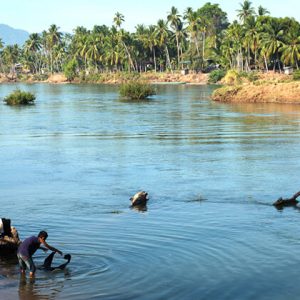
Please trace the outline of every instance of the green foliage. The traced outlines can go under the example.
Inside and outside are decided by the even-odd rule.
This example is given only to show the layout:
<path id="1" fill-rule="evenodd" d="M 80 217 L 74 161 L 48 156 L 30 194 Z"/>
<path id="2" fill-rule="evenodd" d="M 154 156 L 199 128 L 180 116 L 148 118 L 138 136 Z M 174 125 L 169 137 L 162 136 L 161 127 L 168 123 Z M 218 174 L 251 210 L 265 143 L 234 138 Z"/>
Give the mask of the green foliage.
<path id="1" fill-rule="evenodd" d="M 240 84 L 240 79 L 239 74 L 237 70 L 228 70 L 224 78 L 224 82 L 229 85 L 233 85 Z"/>
<path id="2" fill-rule="evenodd" d="M 35 96 L 35 95 L 29 92 L 22 91 L 18 89 L 14 91 L 11 94 L 4 98 L 4 102 L 9 105 L 26 105 L 33 104 L 34 101 L 36 97 Z"/>
<path id="3" fill-rule="evenodd" d="M 77 75 L 76 70 L 78 66 L 77 61 L 74 59 L 73 59 L 69 61 L 64 65 L 64 74 L 66 77 L 68 81 L 73 81 L 76 76 Z"/>
<path id="4" fill-rule="evenodd" d="M 293 79 L 296 80 L 300 80 L 300 70 L 297 70 L 293 72 Z"/>
<path id="5" fill-rule="evenodd" d="M 209 73 L 209 77 L 208 82 L 211 83 L 216 83 L 220 81 L 226 74 L 226 71 L 224 70 L 215 70 Z"/>
<path id="6" fill-rule="evenodd" d="M 134 100 L 138 100 L 145 99 L 150 96 L 155 94 L 155 89 L 148 83 L 139 80 L 137 81 L 132 81 L 125 83 L 123 83 L 120 87 L 119 91 L 121 96 Z"/>
<path id="7" fill-rule="evenodd" d="M 33 80 L 36 81 L 43 81 L 47 80 L 49 76 L 47 75 L 49 74 L 34 74 L 33 76 Z"/>

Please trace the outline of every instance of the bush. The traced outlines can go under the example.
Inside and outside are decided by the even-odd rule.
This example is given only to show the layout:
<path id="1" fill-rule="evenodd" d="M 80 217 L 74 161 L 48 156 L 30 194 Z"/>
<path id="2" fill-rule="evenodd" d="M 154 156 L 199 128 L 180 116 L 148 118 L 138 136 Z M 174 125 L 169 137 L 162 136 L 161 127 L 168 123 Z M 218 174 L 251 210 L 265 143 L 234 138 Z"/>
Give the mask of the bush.
<path id="1" fill-rule="evenodd" d="M 226 74 L 226 71 L 224 70 L 215 70 L 209 73 L 209 77 L 208 82 L 211 83 L 216 83 L 220 81 Z"/>
<path id="2" fill-rule="evenodd" d="M 293 72 L 293 80 L 300 80 L 300 70 L 297 70 Z"/>
<path id="3" fill-rule="evenodd" d="M 36 97 L 35 96 L 35 95 L 29 92 L 25 92 L 18 89 L 14 91 L 11 94 L 4 98 L 4 102 L 9 105 L 26 105 L 33 104 L 34 101 Z"/>
<path id="4" fill-rule="evenodd" d="M 73 81 L 76 76 L 77 75 L 76 70 L 78 66 L 77 61 L 74 59 L 70 60 L 72 61 L 67 62 L 64 66 L 64 74 L 66 77 L 68 81 Z"/>
<path id="5" fill-rule="evenodd" d="M 132 81 L 125 83 L 121 84 L 119 91 L 121 96 L 129 98 L 133 100 L 136 100 L 145 99 L 150 96 L 155 94 L 155 90 L 150 84 L 143 81 Z"/>

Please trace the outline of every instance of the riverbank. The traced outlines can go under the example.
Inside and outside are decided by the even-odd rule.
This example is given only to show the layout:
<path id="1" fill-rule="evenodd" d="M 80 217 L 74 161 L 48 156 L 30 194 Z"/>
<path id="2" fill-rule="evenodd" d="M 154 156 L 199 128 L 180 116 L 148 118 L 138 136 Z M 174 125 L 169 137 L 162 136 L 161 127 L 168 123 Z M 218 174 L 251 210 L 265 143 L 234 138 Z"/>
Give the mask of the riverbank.
<path id="1" fill-rule="evenodd" d="M 208 74 L 200 73 L 192 73 L 184 75 L 179 72 L 147 72 L 138 74 L 134 73 L 125 73 L 119 72 L 117 73 L 100 73 L 98 74 L 85 76 L 85 78 L 75 78 L 71 83 L 90 83 L 113 84 L 119 84 L 126 81 L 139 78 L 153 84 L 158 83 L 177 83 L 198 84 L 203 85 L 208 83 Z M 37 78 L 29 74 L 20 78 L 16 80 L 12 80 L 8 78 L 2 74 L 0 74 L 0 83 L 15 82 L 27 82 L 31 83 L 36 82 L 42 82 L 60 84 L 66 83 L 70 83 L 64 74 L 59 73 L 51 75 L 48 78 Z M 44 80 L 37 80 L 42 79 Z"/>
<path id="2" fill-rule="evenodd" d="M 250 82 L 245 82 L 233 85 L 226 85 L 214 91 L 212 98 L 214 101 L 240 103 L 293 103 L 300 104 L 300 81 L 294 81 L 291 75 L 287 75 L 270 72 L 265 74 L 259 74 L 257 80 Z"/>

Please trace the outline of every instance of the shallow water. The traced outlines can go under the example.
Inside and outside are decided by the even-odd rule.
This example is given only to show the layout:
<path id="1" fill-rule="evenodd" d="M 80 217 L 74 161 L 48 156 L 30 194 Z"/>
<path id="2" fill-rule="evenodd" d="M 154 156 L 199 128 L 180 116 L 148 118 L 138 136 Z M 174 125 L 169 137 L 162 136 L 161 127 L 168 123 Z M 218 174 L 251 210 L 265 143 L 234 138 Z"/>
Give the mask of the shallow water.
<path id="1" fill-rule="evenodd" d="M 271 204 L 280 196 L 289 197 L 299 190 L 300 144 L 300 105 L 233 105 L 214 103 L 208 99 L 214 87 L 181 85 L 157 86 L 158 92 L 150 101 L 136 102 L 121 101 L 115 86 L 87 85 L 49 85 L 45 84 L 21 85 L 0 85 L 0 99 L 17 87 L 33 92 L 38 96 L 34 106 L 18 108 L 0 104 L 0 181 L 2 217 L 11 218 L 22 239 L 46 229 L 49 234 L 48 243 L 73 256 L 66 272 L 46 273 L 42 271 L 37 272 L 35 281 L 20 279 L 16 261 L 0 261 L 0 294 L 3 299 L 142 299 L 298 299 L 300 291 L 298 279 L 300 244 L 300 217 L 298 208 L 287 208 L 279 212 Z M 146 190 L 150 196 L 146 211 L 129 209 L 129 199 L 137 190 Z M 46 256 L 41 250 L 35 254 L 35 263 L 40 264 Z"/>

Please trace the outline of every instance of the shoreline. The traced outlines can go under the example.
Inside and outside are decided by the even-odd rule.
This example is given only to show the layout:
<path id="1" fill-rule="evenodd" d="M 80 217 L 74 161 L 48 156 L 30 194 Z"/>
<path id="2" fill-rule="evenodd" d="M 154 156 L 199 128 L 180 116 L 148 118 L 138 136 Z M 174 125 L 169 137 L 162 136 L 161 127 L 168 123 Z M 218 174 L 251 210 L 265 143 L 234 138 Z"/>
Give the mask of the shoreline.
<path id="1" fill-rule="evenodd" d="M 42 83 L 65 84 L 69 83 L 78 84 L 85 84 L 83 83 L 92 84 L 90 83 L 99 84 L 120 84 L 126 81 L 139 79 L 144 80 L 151 84 L 186 84 L 203 85 L 208 84 L 208 74 L 200 73 L 192 73 L 184 75 L 178 72 L 169 73 L 169 72 L 156 73 L 152 72 L 148 72 L 139 74 L 120 72 L 116 73 L 100 73 L 93 76 L 87 76 L 86 79 L 75 78 L 74 80 L 68 81 L 64 74 L 60 73 L 55 74 L 51 75 L 45 80 L 34 80 L 34 76 L 30 74 L 24 75 L 24 78 L 13 80 L 8 79 L 4 74 L 0 74 L 0 83 L 13 83 L 17 82 L 32 83 Z"/>
<path id="2" fill-rule="evenodd" d="M 277 73 L 271 72 L 264 74 L 259 74 L 259 78 L 252 82 L 238 83 L 231 85 L 226 84 L 214 91 L 211 98 L 214 101 L 226 103 L 270 103 L 293 104 L 300 104 L 300 81 L 293 80 L 292 75 L 279 74 Z"/>

